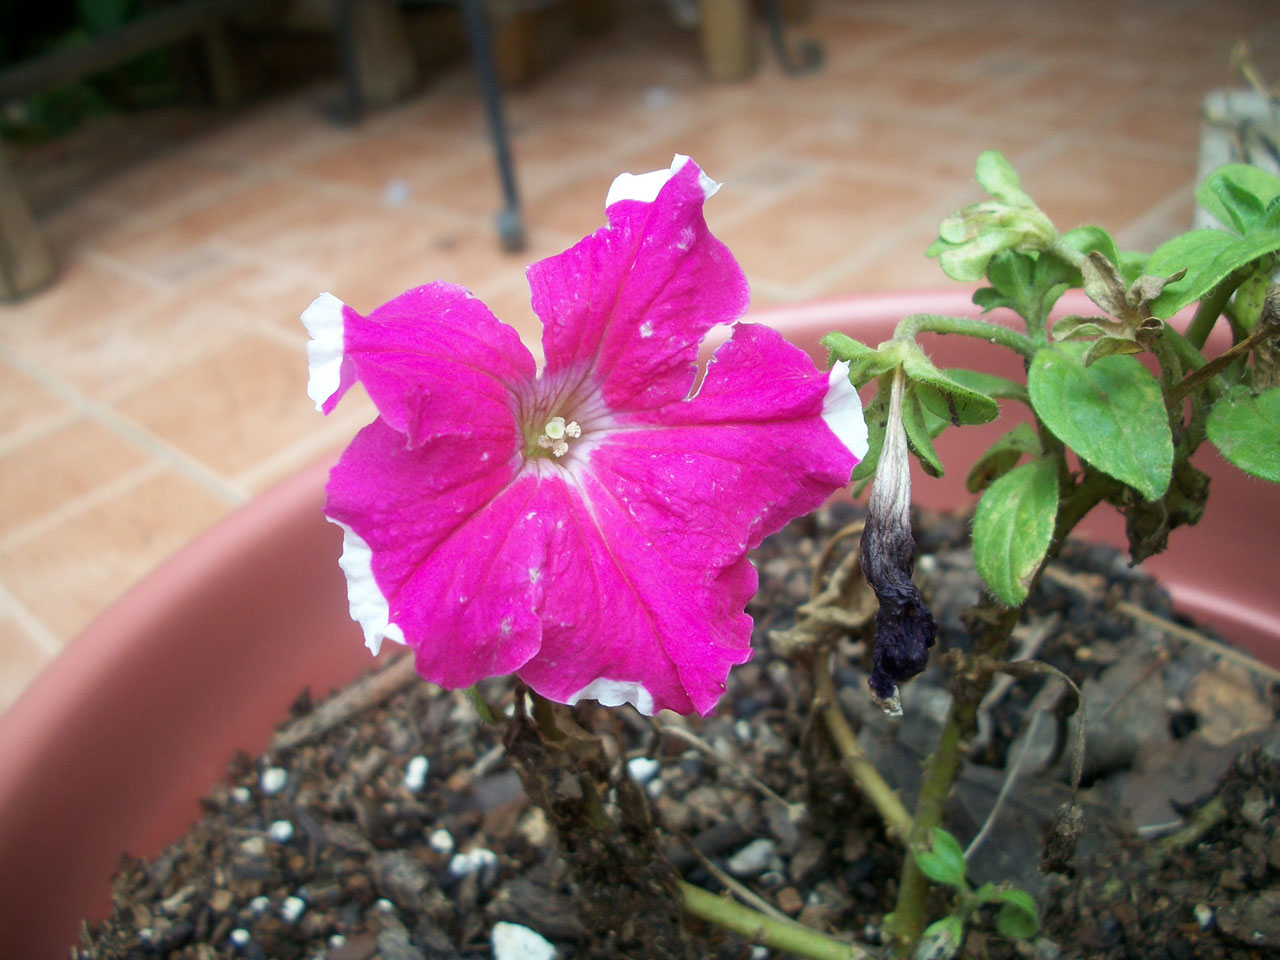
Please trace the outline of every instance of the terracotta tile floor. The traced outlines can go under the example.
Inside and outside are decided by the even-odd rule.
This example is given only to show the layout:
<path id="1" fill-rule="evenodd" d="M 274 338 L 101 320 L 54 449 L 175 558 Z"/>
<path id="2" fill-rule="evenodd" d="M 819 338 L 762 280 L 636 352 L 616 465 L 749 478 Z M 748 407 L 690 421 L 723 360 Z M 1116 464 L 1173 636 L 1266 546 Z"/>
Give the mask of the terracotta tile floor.
<path id="1" fill-rule="evenodd" d="M 472 287 L 531 340 L 537 331 L 523 288 L 522 264 L 560 250 L 603 222 L 602 197 L 615 172 L 665 167 L 674 151 L 690 153 L 727 186 L 708 206 L 708 221 L 740 256 L 761 304 L 946 283 L 922 253 L 940 216 L 975 197 L 972 160 L 983 147 L 999 146 L 1015 161 L 1030 191 L 1062 225 L 1098 219 L 1131 243 L 1155 243 L 1188 225 L 1196 166 L 1197 104 L 1205 90 L 1229 82 L 1227 55 L 1238 35 L 1248 34 L 1265 73 L 1275 74 L 1280 32 L 1267 2 L 1130 0 L 951 3 L 947 0 L 816 0 L 812 20 L 793 32 L 822 40 L 827 64 L 819 74 L 788 78 L 765 47 L 757 76 L 742 84 L 713 86 L 702 79 L 696 37 L 678 30 L 653 4 L 623 3 L 625 23 L 611 37 L 581 41 L 532 87 L 507 99 L 531 243 L 523 257 L 501 254 L 491 225 L 499 196 L 479 103 L 466 65 L 435 73 L 417 97 L 350 130 L 327 125 L 318 107 L 331 91 L 316 89 L 251 107 L 57 203 L 43 219 L 62 269 L 56 285 L 20 304 L 0 308 L 0 710 L 101 610 L 164 557 L 274 480 L 339 447 L 372 414 L 355 396 L 327 421 L 314 414 L 305 395 L 304 334 L 296 318 L 317 291 L 329 290 L 365 310 L 417 283 L 443 277 Z"/>

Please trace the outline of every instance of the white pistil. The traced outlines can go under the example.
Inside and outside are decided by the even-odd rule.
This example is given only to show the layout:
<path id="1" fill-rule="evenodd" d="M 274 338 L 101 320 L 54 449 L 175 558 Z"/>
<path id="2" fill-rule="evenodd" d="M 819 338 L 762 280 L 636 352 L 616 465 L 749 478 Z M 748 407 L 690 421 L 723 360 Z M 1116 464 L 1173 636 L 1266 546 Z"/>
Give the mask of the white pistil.
<path id="1" fill-rule="evenodd" d="M 558 458 L 564 456 L 568 452 L 569 446 L 566 438 L 573 439 L 581 436 L 581 426 L 575 421 L 566 422 L 565 417 L 555 416 L 544 427 L 544 431 L 537 439 L 537 444 L 540 448 L 549 449 L 554 457 Z"/>

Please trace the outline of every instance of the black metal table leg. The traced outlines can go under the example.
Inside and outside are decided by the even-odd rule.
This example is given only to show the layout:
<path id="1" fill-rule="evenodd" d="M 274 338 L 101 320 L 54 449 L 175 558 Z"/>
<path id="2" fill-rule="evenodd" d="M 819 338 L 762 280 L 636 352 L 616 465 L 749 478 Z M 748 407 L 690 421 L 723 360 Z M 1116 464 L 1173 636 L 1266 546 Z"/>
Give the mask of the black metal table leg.
<path id="1" fill-rule="evenodd" d="M 525 247 L 525 234 L 520 210 L 511 154 L 501 103 L 501 95 L 491 48 L 491 36 L 483 0 L 462 0 L 462 4 L 473 61 L 484 101 L 504 196 L 504 207 L 497 216 L 497 225 L 503 248 L 509 251 L 516 251 Z"/>

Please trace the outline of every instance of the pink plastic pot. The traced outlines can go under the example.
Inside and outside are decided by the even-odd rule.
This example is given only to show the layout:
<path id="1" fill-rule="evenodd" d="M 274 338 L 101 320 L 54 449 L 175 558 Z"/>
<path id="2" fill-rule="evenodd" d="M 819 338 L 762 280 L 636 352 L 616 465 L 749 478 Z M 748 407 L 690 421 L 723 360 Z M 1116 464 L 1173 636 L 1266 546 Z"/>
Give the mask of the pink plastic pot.
<path id="1" fill-rule="evenodd" d="M 218 781 L 235 749 L 258 753 L 303 686 L 319 696 L 372 665 L 357 628 L 347 618 L 344 583 L 337 567 L 342 535 L 319 515 L 326 464 L 306 470 L 220 523 L 138 585 L 75 641 L 0 721 L 0 941 L 5 957 L 62 957 L 77 938 L 80 918 L 104 914 L 109 902 L 109 878 L 121 852 L 152 856 L 200 814 L 196 799 Z M 1213 476 L 1214 494 L 1201 526 L 1174 532 L 1170 551 L 1145 565 L 1164 580 L 1183 609 L 1213 625 L 1265 660 L 1280 664 L 1280 598 L 1272 586 L 1280 488 L 1249 479 L 1205 449 L 1198 464 Z M 869 297 L 780 309 L 757 315 L 820 356 L 817 337 L 835 327 L 873 344 L 889 337 L 897 320 L 907 312 L 976 313 L 963 291 L 940 294 Z M 937 446 L 949 473 L 940 481 L 917 475 L 916 501 L 932 507 L 964 506 L 973 499 L 962 487 L 968 465 L 1010 422 L 946 431 Z M 937 363 L 1019 376 L 1017 359 L 968 337 L 933 337 L 928 347 Z M 1090 521 L 1086 534 L 1123 546 L 1123 523 L 1113 514 Z"/>

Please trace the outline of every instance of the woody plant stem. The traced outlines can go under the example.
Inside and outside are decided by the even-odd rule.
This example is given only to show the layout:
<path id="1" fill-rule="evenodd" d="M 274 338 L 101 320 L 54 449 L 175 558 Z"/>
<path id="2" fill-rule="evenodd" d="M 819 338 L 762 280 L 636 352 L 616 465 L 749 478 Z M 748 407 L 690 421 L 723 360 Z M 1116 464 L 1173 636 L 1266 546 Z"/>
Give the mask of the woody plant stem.
<path id="1" fill-rule="evenodd" d="M 1021 608 L 1006 608 L 987 595 L 972 608 L 973 622 L 985 624 L 971 650 L 957 666 L 952 679 L 952 701 L 933 753 L 926 760 L 908 845 L 928 846 L 933 828 L 940 825 L 944 808 L 963 761 L 965 742 L 975 729 L 978 707 L 993 682 L 993 674 L 980 666 L 984 659 L 1001 659 L 1008 639 L 1021 614 Z M 893 942 L 899 956 L 910 956 L 924 928 L 928 881 L 909 852 L 904 858 L 898 896 L 893 913 Z M 1082 518 L 1103 499 L 1115 482 L 1100 474 L 1088 470 L 1061 502 L 1055 525 L 1053 544 L 1029 586 L 1030 592 L 1047 563 L 1056 556 L 1066 537 Z"/>

